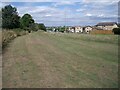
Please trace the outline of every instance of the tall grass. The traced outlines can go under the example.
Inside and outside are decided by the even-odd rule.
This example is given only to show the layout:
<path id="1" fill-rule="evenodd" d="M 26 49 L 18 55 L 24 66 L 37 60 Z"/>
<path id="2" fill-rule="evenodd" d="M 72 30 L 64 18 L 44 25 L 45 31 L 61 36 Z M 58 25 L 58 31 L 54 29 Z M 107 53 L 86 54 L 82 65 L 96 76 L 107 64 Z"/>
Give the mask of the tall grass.
<path id="1" fill-rule="evenodd" d="M 1 33 L 3 34 L 1 34 L 2 36 L 2 42 L 1 40 L 2 44 L 2 48 L 6 48 L 5 47 L 10 41 L 19 36 L 26 35 L 28 33 L 26 31 L 19 29 L 15 29 L 9 30 L 3 29 Z"/>
<path id="2" fill-rule="evenodd" d="M 61 37 L 63 37 L 63 36 L 67 39 L 79 40 L 88 41 L 88 42 L 91 41 L 98 42 L 102 42 L 114 44 L 118 44 L 118 35 L 113 35 L 107 34 L 109 35 L 101 34 L 92 34 L 94 35 L 88 34 L 76 34 L 72 33 L 66 34 L 68 33 L 64 34 L 66 33 L 62 34 L 58 33 L 60 34 L 55 33 L 57 34 L 53 34 Z"/>

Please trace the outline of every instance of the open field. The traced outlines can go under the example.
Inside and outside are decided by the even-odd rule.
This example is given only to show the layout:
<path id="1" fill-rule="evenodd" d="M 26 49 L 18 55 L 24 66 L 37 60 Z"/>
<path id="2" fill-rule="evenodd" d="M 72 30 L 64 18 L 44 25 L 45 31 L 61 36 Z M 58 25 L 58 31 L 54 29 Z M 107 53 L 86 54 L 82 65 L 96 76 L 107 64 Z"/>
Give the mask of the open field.
<path id="1" fill-rule="evenodd" d="M 106 87 L 118 87 L 118 36 L 114 35 L 97 35 L 67 34 L 59 34 L 39 32 L 35 32 L 28 35 L 22 36 L 17 38 L 9 44 L 9 47 L 8 47 L 3 55 L 3 88 L 7 87 L 28 88 L 45 88 L 43 87 L 56 88 L 54 87 L 61 88 L 65 87 L 68 88 L 90 88 L 101 87 L 105 88 Z"/>

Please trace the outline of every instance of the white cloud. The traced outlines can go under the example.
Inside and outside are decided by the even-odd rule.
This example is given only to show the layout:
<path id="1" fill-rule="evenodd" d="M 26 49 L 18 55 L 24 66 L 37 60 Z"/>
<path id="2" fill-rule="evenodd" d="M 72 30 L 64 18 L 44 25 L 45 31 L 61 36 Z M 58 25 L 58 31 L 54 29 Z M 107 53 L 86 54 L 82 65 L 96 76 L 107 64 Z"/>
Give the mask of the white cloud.
<path id="1" fill-rule="evenodd" d="M 0 2 L 0 8 L 1 8 L 9 4 L 10 3 L 6 3 Z"/>
<path id="2" fill-rule="evenodd" d="M 48 17 L 53 16 L 51 14 L 47 14 L 44 16 Z"/>
<path id="3" fill-rule="evenodd" d="M 97 16 L 99 17 L 104 17 L 104 14 L 100 14 L 100 15 Z"/>
<path id="4" fill-rule="evenodd" d="M 57 2 L 52 5 L 54 6 L 57 7 L 55 6 L 67 5 L 74 5 L 75 3 L 76 2 L 66 1 L 59 1 L 61 2 Z"/>
<path id="5" fill-rule="evenodd" d="M 17 0 L 4 0 L 4 2 L 60 2 L 69 1 L 67 0 L 43 0 L 45 1 L 41 0 L 19 0 L 21 1 Z M 80 2 L 82 0 L 68 0 L 71 2 Z"/>
<path id="6" fill-rule="evenodd" d="M 82 0 L 83 3 L 112 3 L 110 4 L 118 2 L 120 0 Z"/>
<path id="7" fill-rule="evenodd" d="M 35 1 L 29 0 L 19 0 L 21 1 L 17 0 L 4 0 L 4 2 L 43 2 L 43 0 L 33 0 Z M 53 0 L 44 0 L 44 2 L 51 2 Z"/>
<path id="8" fill-rule="evenodd" d="M 56 9 L 51 7 L 45 6 L 33 6 L 35 7 L 31 6 L 27 7 L 28 6 L 24 7 L 18 7 L 18 10 L 20 14 L 28 13 L 33 14 L 38 14 L 38 15 L 42 14 L 46 14 L 54 12 L 56 12 Z"/>
<path id="9" fill-rule="evenodd" d="M 93 0 L 83 0 L 82 4 L 83 3 L 84 3 L 83 6 L 78 9 L 76 9 L 76 11 L 81 13 L 85 15 L 85 16 L 92 17 L 90 16 L 95 17 L 103 18 L 106 17 L 114 17 L 118 15 L 118 6 L 117 8 L 118 5 L 117 4 L 118 0 L 113 0 L 115 1 L 109 0 L 95 0 L 97 1 Z"/>
<path id="10" fill-rule="evenodd" d="M 82 12 L 86 10 L 85 8 L 79 8 L 81 9 L 76 9 L 77 12 Z"/>
<path id="11" fill-rule="evenodd" d="M 62 7 L 63 4 L 63 6 L 68 5 L 74 5 L 74 6 L 76 5 L 75 1 L 72 0 L 68 1 L 62 0 L 58 2 L 57 1 L 52 4 L 54 5 L 44 5 L 44 4 L 40 6 L 34 6 L 32 5 L 33 3 L 32 4 L 28 3 L 27 3 L 24 5 L 20 6 L 16 6 L 17 10 L 18 9 L 20 16 L 21 16 L 26 13 L 28 13 L 32 15 L 36 22 L 40 22 L 40 23 L 42 22 L 46 24 L 44 25 L 64 25 L 66 20 L 68 21 L 66 23 L 69 25 L 81 25 L 86 24 L 95 23 L 100 20 L 96 20 L 98 19 L 103 18 L 108 18 L 106 17 L 111 18 L 111 17 L 113 18 L 117 17 L 117 10 L 115 6 L 115 8 L 113 7 L 109 10 L 105 7 L 108 7 L 109 5 L 114 6 L 112 5 L 116 3 L 117 5 L 117 0 L 114 0 L 112 3 L 112 0 L 99 0 L 99 2 L 98 0 L 94 1 L 92 0 L 85 0 L 81 1 L 79 0 L 82 4 L 81 6 L 76 8 L 76 10 L 75 10 L 70 7 L 62 9 L 64 8 L 62 8 L 56 7 L 58 6 Z M 45 0 L 44 0 L 45 3 L 47 1 Z M 36 2 L 36 0 L 33 1 Z M 107 1 L 108 3 L 108 4 L 106 3 Z M 23 0 L 25 1 L 27 0 Z M 43 0 L 41 1 L 43 2 Z M 98 1 L 98 2 L 96 2 L 96 1 Z"/>
<path id="12" fill-rule="evenodd" d="M 67 12 L 66 11 L 66 9 L 60 9 L 55 7 L 49 6 L 33 6 L 35 7 L 31 6 L 27 6 L 23 7 L 24 6 L 21 6 L 17 7 L 17 8 L 19 12 L 19 15 L 22 16 L 26 13 L 28 13 L 32 15 L 32 16 L 35 20 L 35 21 L 39 23 L 40 21 L 40 23 L 43 22 L 47 25 L 51 25 L 56 23 L 57 25 L 57 22 L 60 26 L 61 23 L 65 24 L 62 22 L 65 22 L 65 13 L 68 13 L 69 13 L 70 10 L 67 10 Z"/>
<path id="13" fill-rule="evenodd" d="M 92 14 L 88 13 L 87 12 L 86 16 L 94 16 Z"/>

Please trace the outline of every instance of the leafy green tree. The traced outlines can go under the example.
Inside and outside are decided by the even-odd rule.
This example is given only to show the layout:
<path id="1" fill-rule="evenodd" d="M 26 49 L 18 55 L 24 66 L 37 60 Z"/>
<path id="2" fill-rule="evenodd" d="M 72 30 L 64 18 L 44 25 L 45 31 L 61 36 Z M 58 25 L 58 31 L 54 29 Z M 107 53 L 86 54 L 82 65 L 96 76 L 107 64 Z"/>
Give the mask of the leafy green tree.
<path id="1" fill-rule="evenodd" d="M 2 28 L 2 18 L 0 18 L 0 28 Z M 0 10 L 0 17 L 2 17 L 2 10 Z"/>
<path id="2" fill-rule="evenodd" d="M 59 27 L 58 31 L 63 33 L 66 29 L 66 27 L 64 25 L 63 27 Z"/>
<path id="3" fill-rule="evenodd" d="M 31 30 L 34 31 L 38 31 L 39 29 L 38 24 L 36 23 L 32 23 L 30 27 Z"/>
<path id="4" fill-rule="evenodd" d="M 113 33 L 116 34 L 120 35 L 120 28 L 115 28 L 111 31 L 115 32 Z"/>
<path id="5" fill-rule="evenodd" d="M 26 30 L 31 31 L 31 27 L 33 27 L 34 21 L 34 20 L 30 14 L 24 14 L 20 20 L 20 26 L 21 28 Z"/>
<path id="6" fill-rule="evenodd" d="M 20 17 L 18 16 L 17 9 L 16 8 L 11 6 L 12 5 L 7 5 L 3 8 L 2 9 L 2 28 L 11 29 L 15 28 L 19 28 L 20 24 L 19 19 L 20 21 Z"/>
<path id="7" fill-rule="evenodd" d="M 119 29 L 120 28 L 120 24 L 118 24 Z"/>
<path id="8" fill-rule="evenodd" d="M 39 29 L 42 30 L 46 31 L 46 28 L 44 24 L 42 23 L 40 24 L 38 24 Z"/>

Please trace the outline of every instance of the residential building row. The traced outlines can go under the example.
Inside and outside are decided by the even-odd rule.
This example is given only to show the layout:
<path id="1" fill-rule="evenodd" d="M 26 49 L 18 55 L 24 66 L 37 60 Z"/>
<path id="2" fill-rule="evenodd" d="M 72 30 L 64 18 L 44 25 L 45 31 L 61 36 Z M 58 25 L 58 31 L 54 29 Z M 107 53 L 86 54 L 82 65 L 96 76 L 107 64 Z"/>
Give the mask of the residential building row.
<path id="1" fill-rule="evenodd" d="M 88 32 L 92 31 L 93 28 L 90 26 L 83 27 L 81 26 L 76 26 L 74 27 L 68 27 L 68 32 L 77 33 L 85 33 L 83 32 L 90 33 Z"/>
<path id="2" fill-rule="evenodd" d="M 67 30 L 67 32 L 76 33 L 89 33 L 93 30 L 113 30 L 113 28 L 118 28 L 118 26 L 116 22 L 102 22 L 100 23 L 96 24 L 98 25 L 92 26 L 83 26 L 85 27 L 81 26 L 67 26 L 66 32 Z M 54 28 L 53 26 L 52 31 L 56 31 L 54 30 L 58 31 L 55 26 Z M 58 28 L 58 27 L 57 26 L 57 28 Z"/>
<path id="3" fill-rule="evenodd" d="M 113 28 L 118 28 L 118 26 L 116 22 L 104 22 L 100 23 L 96 24 L 98 25 L 92 26 L 86 26 L 84 27 L 80 26 L 68 27 L 68 31 L 74 33 L 88 33 L 92 31 L 93 30 L 113 30 Z"/>

